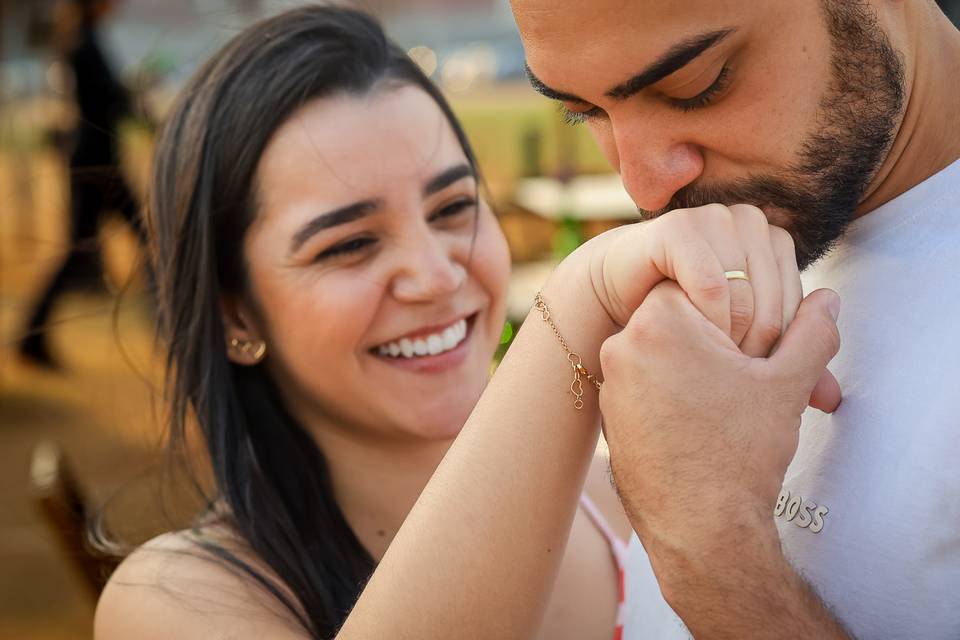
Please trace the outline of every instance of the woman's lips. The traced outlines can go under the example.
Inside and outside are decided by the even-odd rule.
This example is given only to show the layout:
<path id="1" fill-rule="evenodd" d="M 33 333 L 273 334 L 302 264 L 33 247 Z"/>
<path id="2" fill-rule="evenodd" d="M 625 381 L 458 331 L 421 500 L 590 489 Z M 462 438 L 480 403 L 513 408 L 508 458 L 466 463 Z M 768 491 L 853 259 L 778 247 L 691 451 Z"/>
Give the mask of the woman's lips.
<path id="1" fill-rule="evenodd" d="M 408 358 L 427 356 L 435 356 L 454 349 L 466 338 L 467 330 L 467 318 L 462 318 L 444 327 L 441 327 L 426 333 L 415 334 L 382 344 L 375 349 L 376 354 L 383 357 L 400 358 Z"/>
<path id="2" fill-rule="evenodd" d="M 371 352 L 378 360 L 392 366 L 417 373 L 434 373 L 448 370 L 461 364 L 467 357 L 477 313 L 468 318 L 462 319 L 445 328 L 443 332 L 430 334 L 427 338 L 419 338 L 412 340 L 405 338 L 376 348 Z M 453 347 L 446 348 L 452 341 Z M 398 355 L 392 355 L 394 351 L 398 351 Z M 383 353 L 384 346 L 388 352 Z M 437 340 L 442 341 L 438 346 Z M 446 333 L 447 337 L 442 336 Z"/>

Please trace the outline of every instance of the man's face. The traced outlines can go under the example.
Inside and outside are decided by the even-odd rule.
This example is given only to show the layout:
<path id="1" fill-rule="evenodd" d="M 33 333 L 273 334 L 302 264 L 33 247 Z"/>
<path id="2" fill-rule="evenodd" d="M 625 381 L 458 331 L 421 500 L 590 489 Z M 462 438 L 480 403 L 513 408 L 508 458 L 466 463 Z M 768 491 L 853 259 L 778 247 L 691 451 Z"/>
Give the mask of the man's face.
<path id="1" fill-rule="evenodd" d="M 822 255 L 854 216 L 854 211 L 894 137 L 903 111 L 903 70 L 868 1 L 842 0 L 798 2 L 789 0 L 511 0 L 535 88 L 561 102 L 570 120 L 587 124 L 639 208 L 651 214 L 714 202 L 760 205 L 772 221 L 793 233 L 802 268 Z"/>

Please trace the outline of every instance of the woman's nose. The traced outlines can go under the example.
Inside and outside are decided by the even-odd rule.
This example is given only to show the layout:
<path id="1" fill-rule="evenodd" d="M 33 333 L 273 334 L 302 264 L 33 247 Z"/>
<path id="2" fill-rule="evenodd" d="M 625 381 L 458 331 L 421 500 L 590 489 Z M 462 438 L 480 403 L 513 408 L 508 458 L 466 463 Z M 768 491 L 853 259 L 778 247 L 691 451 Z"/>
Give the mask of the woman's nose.
<path id="1" fill-rule="evenodd" d="M 406 302 L 425 302 L 454 293 L 463 285 L 467 277 L 467 269 L 456 258 L 451 248 L 431 233 L 404 249 L 398 271 L 393 280 L 393 294 L 399 300 Z"/>

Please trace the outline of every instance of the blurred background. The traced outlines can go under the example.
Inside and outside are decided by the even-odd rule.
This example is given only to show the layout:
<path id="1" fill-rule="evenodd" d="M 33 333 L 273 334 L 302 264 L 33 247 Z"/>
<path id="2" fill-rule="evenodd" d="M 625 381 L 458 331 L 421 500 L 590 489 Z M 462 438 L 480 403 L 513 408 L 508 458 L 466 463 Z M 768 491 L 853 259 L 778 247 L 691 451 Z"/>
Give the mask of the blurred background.
<path id="1" fill-rule="evenodd" d="M 249 22 L 299 3 L 273 0 L 93 0 L 95 28 L 80 29 L 74 0 L 0 0 L 0 638 L 89 638 L 101 562 L 78 545 L 82 522 L 108 504 L 106 523 L 115 535 L 137 542 L 182 521 L 194 505 L 175 479 L 162 474 L 162 355 L 154 341 L 154 309 L 147 293 L 151 276 L 144 266 L 140 233 L 132 217 L 145 190 L 156 128 L 180 86 L 206 57 Z M 389 32 L 448 94 L 477 151 L 492 201 L 508 238 L 515 263 L 508 314 L 514 324 L 525 315 L 534 294 L 556 260 L 596 233 L 634 218 L 635 209 L 583 127 L 563 125 L 555 106 L 529 89 L 524 75 L 523 52 L 505 0 L 365 0 L 358 3 L 384 19 Z M 944 0 L 942 5 L 955 22 L 960 19 L 960 0 Z M 89 166 L 115 166 L 110 177 L 89 178 Z"/>

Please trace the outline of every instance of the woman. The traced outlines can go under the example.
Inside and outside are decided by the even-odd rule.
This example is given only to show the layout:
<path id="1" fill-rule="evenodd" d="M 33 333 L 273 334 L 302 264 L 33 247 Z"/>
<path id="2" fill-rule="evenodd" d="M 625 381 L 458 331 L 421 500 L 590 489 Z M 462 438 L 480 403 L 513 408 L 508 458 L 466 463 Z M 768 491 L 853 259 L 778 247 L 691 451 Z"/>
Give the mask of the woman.
<path id="1" fill-rule="evenodd" d="M 252 27 L 219 52 L 188 85 L 163 132 L 147 211 L 159 282 L 162 316 L 169 347 L 173 434 L 181 440 L 190 416 L 197 420 L 212 466 L 219 499 L 195 529 L 157 538 L 128 558 L 112 578 L 97 609 L 97 638 L 288 637 L 333 638 L 454 439 L 468 425 L 452 450 L 474 447 L 463 466 L 446 459 L 430 486 L 458 497 L 428 528 L 404 529 L 406 542 L 396 550 L 399 584 L 375 580 L 348 626 L 355 637 L 388 637 L 403 620 L 413 638 L 432 634 L 445 615 L 489 617 L 487 611 L 471 611 L 471 583 L 491 584 L 482 574 L 511 556 L 510 579 L 494 583 L 530 613 L 531 629 L 505 628 L 519 637 L 604 638 L 614 635 L 619 583 L 603 523 L 576 504 L 598 432 L 595 392 L 583 389 L 580 412 L 568 405 L 571 371 L 552 327 L 533 316 L 487 390 L 487 372 L 503 321 L 509 255 L 495 219 L 478 196 L 477 169 L 466 138 L 440 93 L 367 16 L 341 8 L 295 10 Z M 543 292 L 554 323 L 591 372 L 598 372 L 598 345 L 621 326 L 651 288 L 664 277 L 678 280 L 701 310 L 746 350 L 765 351 L 772 345 L 752 325 L 782 323 L 799 301 L 799 283 L 787 234 L 769 228 L 757 210 L 715 208 L 702 212 L 678 212 L 597 238 L 565 261 Z M 751 268 L 770 274 L 751 287 L 728 287 L 724 270 L 745 269 L 749 256 Z"/>

